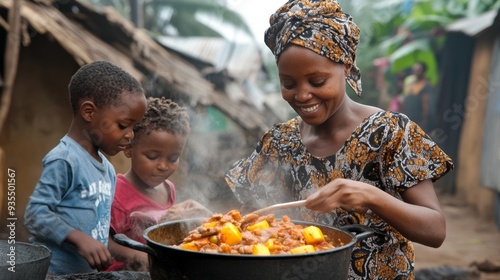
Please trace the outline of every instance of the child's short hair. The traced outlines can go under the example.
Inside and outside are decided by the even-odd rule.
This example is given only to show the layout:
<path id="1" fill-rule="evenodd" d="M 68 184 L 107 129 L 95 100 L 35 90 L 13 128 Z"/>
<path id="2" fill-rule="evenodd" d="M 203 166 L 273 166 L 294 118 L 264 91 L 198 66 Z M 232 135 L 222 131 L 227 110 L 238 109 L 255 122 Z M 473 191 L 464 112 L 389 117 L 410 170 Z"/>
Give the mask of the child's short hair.
<path id="1" fill-rule="evenodd" d="M 69 90 L 70 102 L 73 113 L 78 111 L 79 102 L 85 99 L 89 99 L 99 108 L 110 105 L 116 105 L 120 100 L 119 95 L 124 92 L 144 94 L 144 90 L 137 79 L 119 67 L 107 61 L 95 61 L 81 67 L 72 77 L 69 86 Z"/>
<path id="2" fill-rule="evenodd" d="M 165 131 L 177 135 L 187 136 L 190 131 L 190 118 L 187 109 L 178 105 L 178 104 L 171 100 L 163 97 L 159 98 L 149 97 L 147 109 L 141 122 L 137 123 L 134 128 L 134 132 L 135 138 L 139 138 L 141 135 L 148 134 L 153 131 Z"/>

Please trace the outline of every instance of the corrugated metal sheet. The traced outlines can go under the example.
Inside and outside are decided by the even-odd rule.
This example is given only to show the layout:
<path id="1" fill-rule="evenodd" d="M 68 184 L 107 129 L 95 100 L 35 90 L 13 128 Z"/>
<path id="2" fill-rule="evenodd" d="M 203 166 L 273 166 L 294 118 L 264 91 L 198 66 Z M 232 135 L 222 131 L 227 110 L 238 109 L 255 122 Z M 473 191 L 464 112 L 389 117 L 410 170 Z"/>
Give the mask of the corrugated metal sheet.
<path id="1" fill-rule="evenodd" d="M 498 11 L 493 10 L 476 17 L 462 19 L 454 22 L 447 27 L 446 30 L 449 31 L 462 32 L 469 36 L 475 36 L 489 27 L 495 22 L 495 19 L 498 15 Z"/>
<path id="2" fill-rule="evenodd" d="M 497 35 L 494 46 L 494 52 L 492 56 L 492 60 L 490 73 L 490 80 L 488 92 L 488 101 L 486 110 L 485 125 L 483 140 L 483 146 L 481 168 L 481 184 L 500 192 L 500 109 L 500 35 L 498 32 Z"/>
<path id="3" fill-rule="evenodd" d="M 256 107 L 246 103 L 237 104 L 228 98 L 227 94 L 216 89 L 210 81 L 206 80 L 202 73 L 194 66 L 174 52 L 170 52 L 156 42 L 144 31 L 136 28 L 117 13 L 114 9 L 106 8 L 101 11 L 96 10 L 86 2 L 75 0 L 56 1 L 52 0 L 42 1 L 30 0 L 21 2 L 21 16 L 37 33 L 49 37 L 58 43 L 81 65 L 97 60 L 107 60 L 123 68 L 144 83 L 157 80 L 161 81 L 161 90 L 172 95 L 177 94 L 189 101 L 190 106 L 215 106 L 244 129 L 248 131 L 265 131 L 268 125 L 261 114 L 255 114 Z M 10 9 L 14 0 L 0 0 L 0 8 Z"/>
<path id="4" fill-rule="evenodd" d="M 220 38 L 194 37 L 185 38 L 175 37 L 158 37 L 157 40 L 162 44 L 167 47 L 182 53 L 209 63 L 213 65 L 216 71 L 226 70 L 233 79 L 240 80 L 256 80 L 263 63 L 262 55 L 259 48 L 256 44 L 248 43 L 233 42 Z"/>
<path id="5" fill-rule="evenodd" d="M 225 79 L 225 92 L 232 101 L 236 102 L 245 103 L 254 106 L 259 110 L 263 110 L 265 101 L 268 97 L 263 90 L 256 86 L 257 82 L 260 78 L 263 70 L 263 59 L 261 51 L 257 45 L 251 42 L 247 43 L 231 42 L 222 38 L 192 37 L 187 38 L 173 37 L 157 37 L 156 39 L 159 43 L 172 50 L 180 53 L 213 66 L 212 72 L 221 73 L 220 75 L 227 75 L 231 79 Z M 273 110 L 271 107 L 267 109 Z"/>

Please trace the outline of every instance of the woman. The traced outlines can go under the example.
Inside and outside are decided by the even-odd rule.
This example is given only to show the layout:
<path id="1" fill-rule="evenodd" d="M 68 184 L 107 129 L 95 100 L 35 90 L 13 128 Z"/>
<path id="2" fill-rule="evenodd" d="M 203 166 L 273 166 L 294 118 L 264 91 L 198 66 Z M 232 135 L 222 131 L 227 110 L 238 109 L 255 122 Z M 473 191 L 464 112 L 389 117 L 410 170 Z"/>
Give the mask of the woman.
<path id="1" fill-rule="evenodd" d="M 341 7 L 334 1 L 288 1 L 271 16 L 269 28 L 264 40 L 275 56 L 279 73 L 282 96 L 298 114 L 296 118 L 277 124 L 264 134 L 254 152 L 247 158 L 237 161 L 226 175 L 226 181 L 241 203 L 247 206 L 260 207 L 293 200 L 307 199 L 306 208 L 297 208 L 297 218 L 335 226 L 362 224 L 371 227 L 380 233 L 357 244 L 352 253 L 348 279 L 413 279 L 415 258 L 412 241 L 438 248 L 445 239 L 445 218 L 439 204 L 432 182 L 440 178 L 453 168 L 451 160 L 418 126 L 404 115 L 361 104 L 350 99 L 346 93 L 345 85 L 346 81 L 357 94 L 361 94 L 360 72 L 354 63 L 360 31 L 350 16 L 342 12 Z"/>
<path id="2" fill-rule="evenodd" d="M 424 63 L 419 62 L 412 65 L 412 73 L 415 78 L 406 88 L 406 93 L 404 99 L 403 110 L 401 111 L 405 114 L 420 126 L 424 131 L 428 132 L 431 128 L 430 124 L 431 110 L 432 88 L 429 82 L 425 76 L 426 66 Z"/>

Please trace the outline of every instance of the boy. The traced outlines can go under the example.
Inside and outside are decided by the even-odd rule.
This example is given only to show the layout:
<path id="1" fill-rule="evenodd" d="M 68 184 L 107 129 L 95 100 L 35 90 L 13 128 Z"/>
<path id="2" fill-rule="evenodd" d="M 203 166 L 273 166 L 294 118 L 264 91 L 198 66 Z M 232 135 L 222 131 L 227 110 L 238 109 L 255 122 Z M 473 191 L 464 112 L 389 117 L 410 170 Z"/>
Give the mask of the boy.
<path id="1" fill-rule="evenodd" d="M 69 85 L 69 95 L 73 118 L 69 130 L 57 146 L 44 157 L 42 174 L 28 203 L 25 213 L 25 225 L 32 235 L 31 241 L 48 247 L 53 252 L 48 274 L 57 275 L 92 272 L 104 269 L 112 263 L 112 257 L 107 248 L 110 220 L 110 211 L 115 187 L 116 177 L 114 168 L 100 151 L 112 156 L 125 149 L 134 137 L 133 126 L 143 118 L 146 107 L 146 100 L 143 88 L 137 80 L 122 69 L 108 62 L 96 61 L 82 67 L 73 75 Z"/>

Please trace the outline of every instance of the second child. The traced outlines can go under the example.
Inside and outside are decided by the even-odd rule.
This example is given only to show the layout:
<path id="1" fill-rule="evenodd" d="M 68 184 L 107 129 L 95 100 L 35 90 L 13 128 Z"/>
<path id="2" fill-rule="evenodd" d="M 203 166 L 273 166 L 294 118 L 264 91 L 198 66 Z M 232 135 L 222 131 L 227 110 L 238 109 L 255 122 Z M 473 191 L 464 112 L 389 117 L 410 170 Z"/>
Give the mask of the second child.
<path id="1" fill-rule="evenodd" d="M 124 151 L 125 155 L 131 159 L 131 168 L 124 174 L 118 174 L 115 199 L 112 206 L 111 229 L 111 234 L 121 233 L 126 235 L 130 238 L 140 242 L 145 243 L 141 235 L 143 230 L 147 227 L 155 224 L 166 215 L 174 215 L 168 210 L 183 208 L 192 208 L 204 209 L 201 205 L 191 200 L 186 201 L 178 206 L 174 206 L 176 199 L 176 190 L 173 183 L 168 179 L 176 170 L 179 164 L 180 158 L 185 148 L 190 130 L 190 120 L 187 109 L 168 99 L 149 97 L 148 106 L 143 120 L 134 127 L 135 138 L 129 147 Z M 146 271 L 148 263 L 147 254 L 121 245 L 110 239 L 110 250 L 117 261 L 108 270 L 129 270 Z M 207 209 L 207 215 L 211 214 Z"/>

